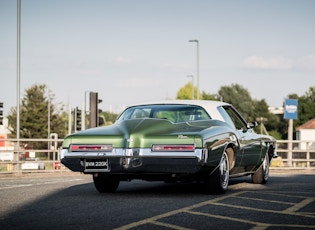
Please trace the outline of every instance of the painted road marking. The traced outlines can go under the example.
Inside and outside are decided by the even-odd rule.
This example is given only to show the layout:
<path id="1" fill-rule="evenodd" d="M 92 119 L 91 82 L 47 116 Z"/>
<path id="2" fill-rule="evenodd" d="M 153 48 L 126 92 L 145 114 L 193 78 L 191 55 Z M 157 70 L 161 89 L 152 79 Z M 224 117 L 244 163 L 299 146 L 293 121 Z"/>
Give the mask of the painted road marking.
<path id="1" fill-rule="evenodd" d="M 311 229 L 315 229 L 315 212 L 301 212 L 301 210 L 309 205 L 312 205 L 315 201 L 314 193 L 304 193 L 302 197 L 300 192 L 297 196 L 293 194 L 287 195 L 282 193 L 278 193 L 274 191 L 264 192 L 241 191 L 241 192 L 234 193 L 222 196 L 206 201 L 158 215 L 135 222 L 116 228 L 116 230 L 125 230 L 149 224 L 161 226 L 171 229 L 182 230 L 187 230 L 191 228 L 163 222 L 163 218 L 175 216 L 176 215 L 185 213 L 189 215 L 206 217 L 207 218 L 213 218 L 253 225 L 252 230 L 264 230 L 270 227 L 277 228 L 292 228 Z M 223 215 L 215 214 L 203 211 L 196 211 L 197 208 L 201 208 L 208 205 L 212 205 L 225 207 L 242 210 L 256 211 L 263 213 L 270 213 L 276 215 L 283 215 L 301 218 L 301 217 L 309 219 L 311 223 L 310 225 L 305 224 L 271 223 L 267 223 L 260 221 L 249 220 L 244 218 L 236 218 L 227 214 Z M 289 208 L 283 208 L 283 210 L 272 210 L 256 207 L 249 207 L 244 204 L 244 206 L 223 203 L 224 200 L 230 199 L 231 198 L 235 198 L 245 200 L 251 200 L 263 202 L 267 202 L 273 204 L 284 204 L 285 207 L 290 206 Z M 296 198 L 300 201 L 293 202 L 284 200 L 286 198 Z M 267 199 L 252 197 L 249 195 L 253 196 L 258 194 Z M 277 195 L 283 199 L 281 200 L 275 200 Z M 275 196 L 273 199 L 268 199 L 271 195 Z"/>
<path id="2" fill-rule="evenodd" d="M 296 204 L 289 208 L 283 211 L 283 212 L 292 213 L 298 211 L 304 207 L 310 204 L 315 201 L 315 198 L 307 198 L 305 199 L 301 202 Z"/>
<path id="3" fill-rule="evenodd" d="M 176 210 L 175 210 L 162 214 L 149 218 L 120 227 L 115 229 L 116 230 L 125 230 L 140 226 L 140 225 L 149 224 L 153 224 L 159 220 L 157 219 L 160 219 L 174 215 L 180 213 L 191 210 L 192 209 L 204 206 L 212 203 L 213 202 L 218 202 L 227 198 L 228 197 L 233 197 L 245 192 L 237 192 L 239 193 L 234 193 L 229 195 L 223 196 L 207 201 L 196 204 L 186 207 Z"/>
<path id="4" fill-rule="evenodd" d="M 50 181 L 38 182 L 23 184 L 4 184 L 0 185 L 0 190 L 7 189 L 18 188 L 25 187 L 29 187 L 39 185 L 44 185 L 60 183 L 69 182 L 85 180 L 83 179 L 66 179 L 68 180 L 63 179 L 62 180 Z"/>

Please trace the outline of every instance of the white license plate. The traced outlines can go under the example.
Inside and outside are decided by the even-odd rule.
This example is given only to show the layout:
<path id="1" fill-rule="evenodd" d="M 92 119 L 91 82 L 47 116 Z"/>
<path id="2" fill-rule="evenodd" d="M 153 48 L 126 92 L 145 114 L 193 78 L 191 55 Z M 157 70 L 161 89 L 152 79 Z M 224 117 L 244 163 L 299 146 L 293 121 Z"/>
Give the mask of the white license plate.
<path id="1" fill-rule="evenodd" d="M 109 171 L 109 163 L 108 159 L 85 159 L 85 170 L 88 171 Z"/>

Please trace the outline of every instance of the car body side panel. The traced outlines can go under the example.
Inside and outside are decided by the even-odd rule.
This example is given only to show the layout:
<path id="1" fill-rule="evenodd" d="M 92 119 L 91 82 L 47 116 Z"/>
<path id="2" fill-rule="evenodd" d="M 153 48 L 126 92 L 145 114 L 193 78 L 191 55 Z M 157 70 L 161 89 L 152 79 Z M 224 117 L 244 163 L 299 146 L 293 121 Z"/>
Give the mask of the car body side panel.
<path id="1" fill-rule="evenodd" d="M 252 129 L 250 129 L 244 132 L 239 130 L 240 135 L 239 136 L 240 150 L 242 157 L 238 168 L 235 168 L 231 174 L 237 175 L 246 173 L 255 172 L 259 168 L 268 152 L 269 146 L 276 141 L 268 136 L 256 134 Z"/>

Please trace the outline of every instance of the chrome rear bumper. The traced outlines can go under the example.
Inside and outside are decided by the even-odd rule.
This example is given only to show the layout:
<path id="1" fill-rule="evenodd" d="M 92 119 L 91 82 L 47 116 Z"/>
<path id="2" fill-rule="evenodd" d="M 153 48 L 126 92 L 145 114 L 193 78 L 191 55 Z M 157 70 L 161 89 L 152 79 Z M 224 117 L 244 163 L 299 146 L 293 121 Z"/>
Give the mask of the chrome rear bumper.
<path id="1" fill-rule="evenodd" d="M 119 173 L 171 173 L 195 173 L 202 167 L 207 160 L 207 152 L 203 149 L 196 149 L 191 152 L 152 152 L 151 149 L 114 149 L 110 152 L 70 152 L 66 149 L 61 149 L 61 162 L 66 166 L 73 171 L 78 171 L 86 173 L 103 172 L 99 169 L 95 170 L 87 169 L 85 167 L 85 159 L 109 159 L 110 169 L 104 169 L 104 172 Z"/>

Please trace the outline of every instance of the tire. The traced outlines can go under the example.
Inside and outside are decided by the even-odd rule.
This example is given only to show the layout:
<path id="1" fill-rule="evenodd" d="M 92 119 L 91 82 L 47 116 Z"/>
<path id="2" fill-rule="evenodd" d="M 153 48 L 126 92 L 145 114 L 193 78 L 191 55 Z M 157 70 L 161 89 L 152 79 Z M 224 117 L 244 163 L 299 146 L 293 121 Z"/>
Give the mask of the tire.
<path id="1" fill-rule="evenodd" d="M 120 182 L 117 178 L 109 176 L 100 175 L 96 176 L 93 175 L 93 179 L 94 185 L 96 189 L 99 193 L 108 193 L 116 191 L 118 187 Z"/>
<path id="2" fill-rule="evenodd" d="M 262 164 L 257 171 L 253 174 L 252 175 L 252 182 L 255 184 L 266 184 L 268 180 L 269 174 L 269 169 L 270 163 L 268 153 L 267 155 L 266 153 L 265 158 Z"/>
<path id="3" fill-rule="evenodd" d="M 229 178 L 229 161 L 228 156 L 226 152 L 224 152 L 222 156 L 221 160 L 216 170 L 210 175 L 209 176 L 206 182 L 206 189 L 208 193 L 213 194 L 223 194 L 228 190 Z"/>

